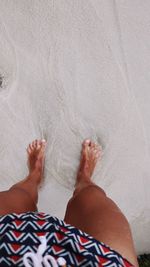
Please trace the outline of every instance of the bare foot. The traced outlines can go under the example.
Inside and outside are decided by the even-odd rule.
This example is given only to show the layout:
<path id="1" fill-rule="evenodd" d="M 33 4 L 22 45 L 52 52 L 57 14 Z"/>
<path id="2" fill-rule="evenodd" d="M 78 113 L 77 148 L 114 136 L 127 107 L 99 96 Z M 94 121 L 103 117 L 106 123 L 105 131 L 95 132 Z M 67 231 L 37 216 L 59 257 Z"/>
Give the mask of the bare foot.
<path id="1" fill-rule="evenodd" d="M 81 156 L 79 169 L 77 174 L 76 187 L 82 183 L 83 182 L 90 181 L 95 168 L 96 164 L 98 160 L 101 156 L 102 154 L 102 150 L 101 146 L 100 146 L 88 139 L 87 139 L 83 142 L 82 147 Z"/>
<path id="2" fill-rule="evenodd" d="M 44 164 L 45 155 L 46 141 L 44 140 L 36 140 L 29 144 L 29 145 L 27 149 L 28 157 L 28 161 L 29 173 L 30 177 L 32 174 L 39 184 L 41 182 L 43 174 L 43 170 Z"/>

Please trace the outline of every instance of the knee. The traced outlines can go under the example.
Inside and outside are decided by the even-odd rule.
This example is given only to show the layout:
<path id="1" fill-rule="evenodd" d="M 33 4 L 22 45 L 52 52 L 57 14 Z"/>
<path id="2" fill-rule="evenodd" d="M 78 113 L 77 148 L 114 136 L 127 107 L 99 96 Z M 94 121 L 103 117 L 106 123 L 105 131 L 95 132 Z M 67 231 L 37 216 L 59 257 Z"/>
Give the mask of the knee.
<path id="1" fill-rule="evenodd" d="M 91 214 L 99 213 L 101 208 L 106 201 L 107 197 L 105 193 L 102 189 L 95 185 L 92 185 L 88 186 L 78 192 L 75 192 L 72 198 L 68 202 L 65 216 L 64 220 L 68 223 L 72 224 L 73 225 L 80 225 L 80 224 L 82 220 L 81 218 L 89 218 L 89 215 L 91 218 Z"/>
<path id="2" fill-rule="evenodd" d="M 106 198 L 107 197 L 105 191 L 97 185 L 93 183 L 89 183 L 91 184 L 88 184 L 84 187 L 81 189 L 78 188 L 74 190 L 73 196 L 71 200 L 73 200 L 78 198 L 85 199 L 86 201 L 87 197 L 89 199 L 90 197 L 95 198 L 99 197 L 104 198 Z"/>
<path id="3" fill-rule="evenodd" d="M 101 207 L 102 204 L 106 202 L 107 198 L 107 197 L 103 189 L 102 189 L 96 185 L 93 184 L 86 187 L 79 191 L 75 191 L 72 198 L 69 201 L 67 207 L 68 209 L 72 209 L 72 208 L 78 213 L 84 213 L 88 211 L 89 213 L 93 208 L 93 210 Z"/>
<path id="4" fill-rule="evenodd" d="M 37 209 L 36 203 L 34 202 L 29 193 L 21 188 L 17 187 L 12 187 L 8 190 L 9 194 L 9 200 L 11 199 L 11 201 L 9 201 L 9 205 L 10 207 L 11 205 L 12 209 L 16 209 L 16 212 L 21 212 L 36 211 Z"/>

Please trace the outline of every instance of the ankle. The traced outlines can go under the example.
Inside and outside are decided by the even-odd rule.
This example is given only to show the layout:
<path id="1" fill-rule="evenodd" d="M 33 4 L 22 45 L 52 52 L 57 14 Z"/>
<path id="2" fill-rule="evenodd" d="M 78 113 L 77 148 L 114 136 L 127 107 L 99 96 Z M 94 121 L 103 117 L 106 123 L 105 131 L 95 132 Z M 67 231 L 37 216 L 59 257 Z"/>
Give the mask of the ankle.
<path id="1" fill-rule="evenodd" d="M 32 180 L 38 181 L 41 177 L 41 171 L 35 169 L 34 171 L 30 172 L 28 176 L 27 175 L 27 179 Z"/>
<path id="2" fill-rule="evenodd" d="M 36 168 L 30 172 L 29 171 L 29 176 L 28 174 L 27 178 L 33 179 L 37 177 L 41 176 L 41 171 L 37 168 Z"/>
<path id="3" fill-rule="evenodd" d="M 75 189 L 78 189 L 76 190 L 81 189 L 90 185 L 91 185 L 95 184 L 89 179 L 83 179 L 85 180 L 78 181 L 75 186 Z"/>

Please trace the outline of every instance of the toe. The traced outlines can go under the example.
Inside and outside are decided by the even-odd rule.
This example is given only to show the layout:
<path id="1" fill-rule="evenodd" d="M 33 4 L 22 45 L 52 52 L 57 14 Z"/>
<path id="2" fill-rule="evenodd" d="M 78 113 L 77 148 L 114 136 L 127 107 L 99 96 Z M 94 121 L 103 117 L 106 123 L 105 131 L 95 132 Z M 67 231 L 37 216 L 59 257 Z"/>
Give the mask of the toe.
<path id="1" fill-rule="evenodd" d="M 39 151 L 38 158 L 42 158 L 45 157 L 45 151 L 46 145 L 46 141 L 44 142 L 41 140 L 40 150 Z"/>
<path id="2" fill-rule="evenodd" d="M 42 149 L 45 149 L 46 145 L 46 140 L 44 139 L 42 139 L 41 142 Z"/>
<path id="3" fill-rule="evenodd" d="M 101 150 L 99 145 L 96 144 L 95 146 L 95 150 L 98 151 L 100 151 Z"/>
<path id="4" fill-rule="evenodd" d="M 27 152 L 29 154 L 32 152 L 29 146 L 28 145 Z"/>
<path id="5" fill-rule="evenodd" d="M 36 144 L 36 148 L 39 149 L 41 148 L 41 140 L 37 140 Z"/>
<path id="6" fill-rule="evenodd" d="M 99 150 L 95 147 L 94 149 L 93 147 L 93 152 L 96 154 Z"/>
<path id="7" fill-rule="evenodd" d="M 35 139 L 32 143 L 32 149 L 36 149 L 35 148 L 36 143 L 35 145 Z"/>
<path id="8" fill-rule="evenodd" d="M 95 150 L 100 151 L 102 150 L 101 146 L 99 144 L 95 143 L 95 146 L 93 146 Z"/>
<path id="9" fill-rule="evenodd" d="M 33 143 L 29 144 L 29 147 L 32 152 L 33 148 L 33 144 L 31 144 Z"/>
<path id="10" fill-rule="evenodd" d="M 82 148 L 82 155 L 85 156 L 87 155 L 87 153 L 89 150 L 91 142 L 90 139 L 86 139 L 83 143 Z"/>
<path id="11" fill-rule="evenodd" d="M 38 140 L 36 138 L 35 143 L 35 147 L 37 150 L 38 144 Z"/>
<path id="12" fill-rule="evenodd" d="M 41 145 L 41 149 L 43 152 L 46 146 L 46 140 L 42 139 L 41 141 L 40 139 Z"/>
<path id="13" fill-rule="evenodd" d="M 97 145 L 95 144 L 97 143 L 91 142 L 91 148 L 94 149 L 95 149 Z"/>
<path id="14" fill-rule="evenodd" d="M 101 155 L 101 147 L 97 144 L 93 142 L 92 141 L 91 148 L 91 155 L 93 159 L 97 161 L 98 157 L 99 159 Z"/>
<path id="15" fill-rule="evenodd" d="M 97 159 L 98 158 L 102 156 L 102 147 L 100 146 L 98 146 L 96 154 Z"/>
<path id="16" fill-rule="evenodd" d="M 96 159 L 100 158 L 101 155 L 99 151 L 98 153 L 96 153 L 95 157 Z"/>
<path id="17" fill-rule="evenodd" d="M 90 146 L 91 142 L 91 140 L 89 139 L 85 139 L 83 143 L 83 147 Z"/>

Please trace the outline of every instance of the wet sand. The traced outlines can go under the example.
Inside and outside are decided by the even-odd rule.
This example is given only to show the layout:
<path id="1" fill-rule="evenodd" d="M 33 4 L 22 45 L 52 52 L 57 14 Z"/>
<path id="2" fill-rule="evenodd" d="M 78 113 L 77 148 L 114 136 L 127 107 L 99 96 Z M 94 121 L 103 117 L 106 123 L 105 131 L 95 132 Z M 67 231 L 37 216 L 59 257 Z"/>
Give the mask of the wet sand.
<path id="1" fill-rule="evenodd" d="M 86 138 L 91 138 L 102 145 L 104 154 L 101 163 L 97 165 L 93 178 L 121 208 L 131 224 L 135 242 L 137 253 L 149 252 L 150 244 L 150 192 L 150 125 L 149 121 L 150 107 L 150 77 L 149 73 L 150 65 L 149 29 L 150 21 L 150 3 L 146 1 L 142 3 L 136 0 L 132 1 L 102 1 L 96 0 L 88 1 L 62 0 L 50 1 L 22 0 L 10 1 L 2 0 L 0 4 L 0 125 L 0 189 L 4 190 L 27 175 L 26 156 L 26 146 L 34 139 L 45 138 L 48 142 L 47 146 L 45 168 L 45 182 L 40 194 L 39 209 L 63 218 L 66 203 L 71 195 L 79 162 L 82 141 Z"/>

